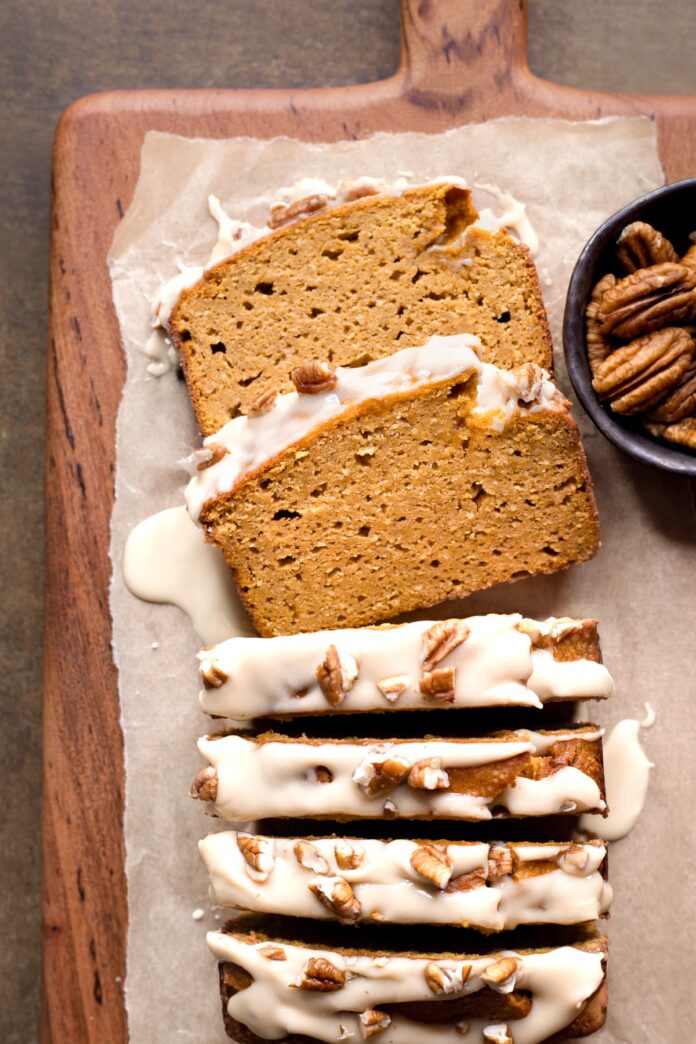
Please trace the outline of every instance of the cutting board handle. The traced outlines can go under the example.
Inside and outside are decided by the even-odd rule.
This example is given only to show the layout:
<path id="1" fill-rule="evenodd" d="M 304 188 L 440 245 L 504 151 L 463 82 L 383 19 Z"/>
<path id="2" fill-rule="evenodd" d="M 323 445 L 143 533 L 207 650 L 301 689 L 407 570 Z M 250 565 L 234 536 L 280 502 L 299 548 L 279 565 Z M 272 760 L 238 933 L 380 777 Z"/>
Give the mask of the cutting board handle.
<path id="1" fill-rule="evenodd" d="M 461 107 L 468 107 L 473 99 L 484 87 L 490 99 L 491 90 L 505 94 L 512 86 L 513 76 L 527 70 L 527 0 L 401 0 L 402 18 L 402 62 L 400 72 L 412 97 L 449 99 L 450 104 L 459 99 Z"/>

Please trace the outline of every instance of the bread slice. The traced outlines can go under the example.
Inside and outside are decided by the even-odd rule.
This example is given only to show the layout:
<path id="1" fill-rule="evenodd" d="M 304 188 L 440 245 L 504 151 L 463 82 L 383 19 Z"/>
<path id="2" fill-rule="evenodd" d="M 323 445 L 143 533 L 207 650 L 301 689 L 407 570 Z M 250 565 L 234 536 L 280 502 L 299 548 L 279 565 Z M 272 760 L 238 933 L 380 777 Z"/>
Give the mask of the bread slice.
<path id="1" fill-rule="evenodd" d="M 211 812 L 224 819 L 247 822 L 270 817 L 307 817 L 343 820 L 366 818 L 457 819 L 475 821 L 511 816 L 538 816 L 589 811 L 605 812 L 601 730 L 588 724 L 560 731 L 532 732 L 528 730 L 508 731 L 473 739 L 397 739 L 390 741 L 361 738 L 336 739 L 296 738 L 267 731 L 259 735 L 237 734 L 203 737 L 197 746 L 211 764 L 199 773 L 191 788 L 191 797 L 211 802 Z"/>
<path id="2" fill-rule="evenodd" d="M 209 835 L 199 843 L 199 851 L 210 876 L 212 901 L 218 905 L 268 914 L 357 922 L 454 925 L 491 933 L 532 924 L 582 924 L 605 915 L 611 901 L 612 891 L 606 880 L 606 847 L 601 841 L 550 843 L 505 843 L 363 839 L 352 837 L 278 837 L 227 831 Z"/>
<path id="3" fill-rule="evenodd" d="M 602 663 L 596 620 L 559 619 L 529 620 L 518 614 L 491 615 L 348 630 L 323 631 L 271 638 L 235 637 L 199 653 L 203 711 L 215 717 L 243 720 L 258 717 L 287 717 L 334 713 L 409 710 L 438 706 L 442 708 L 520 706 L 541 707 L 548 702 L 609 697 L 613 691 L 612 677 Z M 454 670 L 453 683 L 448 694 L 422 692 L 419 684 L 433 668 Z"/>
<path id="4" fill-rule="evenodd" d="M 199 284 L 183 292 L 170 315 L 169 334 L 180 354 L 192 403 L 202 434 L 210 434 L 253 404 L 264 392 L 291 390 L 291 371 L 308 357 L 347 366 L 388 355 L 407 346 L 421 344 L 432 334 L 450 334 L 474 328 L 482 341 L 484 358 L 510 368 L 529 361 L 552 368 L 551 340 L 534 264 L 527 249 L 505 232 L 492 233 L 472 226 L 478 216 L 468 191 L 442 182 L 393 195 L 379 194 L 321 211 L 310 217 L 281 227 L 209 270 Z"/>
<path id="5" fill-rule="evenodd" d="M 263 635 L 370 624 L 519 577 L 555 571 L 593 556 L 599 545 L 596 509 L 578 430 L 555 386 L 532 366 L 512 374 L 478 361 L 470 337 L 440 338 L 356 370 L 303 369 L 296 380 L 302 391 L 282 396 L 261 416 L 237 418 L 204 443 L 209 465 L 188 483 L 188 509 L 223 551 L 254 624 Z"/>
<path id="6" fill-rule="evenodd" d="M 229 925 L 223 930 L 208 933 L 208 945 L 219 963 L 223 1015 L 228 1035 L 242 1044 L 262 1044 L 271 1040 L 284 1044 L 310 1044 L 377 1037 L 386 1030 L 385 1039 L 394 1042 L 436 1041 L 440 1044 L 514 1044 L 550 1044 L 587 1035 L 601 1028 L 606 1018 L 606 977 L 607 939 L 595 932 L 576 944 L 533 950 L 507 949 L 481 956 L 458 952 L 392 951 L 358 943 L 352 947 L 305 944 L 277 935 Z"/>

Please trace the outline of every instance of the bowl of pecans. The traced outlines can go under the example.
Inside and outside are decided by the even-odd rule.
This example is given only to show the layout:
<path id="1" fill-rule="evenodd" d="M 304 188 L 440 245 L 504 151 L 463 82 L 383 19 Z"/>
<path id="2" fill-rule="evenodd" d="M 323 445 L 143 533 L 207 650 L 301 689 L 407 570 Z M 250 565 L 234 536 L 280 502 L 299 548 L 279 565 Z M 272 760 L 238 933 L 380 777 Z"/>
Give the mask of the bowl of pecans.
<path id="1" fill-rule="evenodd" d="M 570 280 L 563 325 L 564 351 L 570 379 L 584 409 L 607 438 L 635 459 L 679 474 L 696 476 L 696 178 L 666 185 L 619 210 L 595 232 L 582 251 Z"/>

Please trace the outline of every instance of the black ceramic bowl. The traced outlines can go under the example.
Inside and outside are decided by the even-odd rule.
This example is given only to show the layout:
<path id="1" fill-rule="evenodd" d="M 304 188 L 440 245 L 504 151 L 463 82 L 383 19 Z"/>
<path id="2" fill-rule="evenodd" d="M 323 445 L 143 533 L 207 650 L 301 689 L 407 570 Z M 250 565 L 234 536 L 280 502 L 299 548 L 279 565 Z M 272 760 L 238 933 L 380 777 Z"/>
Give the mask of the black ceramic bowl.
<path id="1" fill-rule="evenodd" d="M 616 240 L 625 226 L 636 220 L 642 220 L 652 225 L 671 241 L 680 256 L 692 245 L 688 235 L 696 229 L 696 177 L 667 185 L 637 200 L 617 212 L 602 225 L 588 241 L 577 262 L 570 280 L 563 325 L 564 352 L 570 379 L 580 402 L 597 427 L 612 443 L 631 456 L 645 463 L 687 476 L 696 476 L 696 453 L 684 447 L 666 443 L 652 437 L 642 429 L 637 420 L 620 416 L 601 403 L 592 387 L 585 338 L 585 312 L 593 286 L 606 273 L 625 274 L 617 264 L 614 255 Z"/>

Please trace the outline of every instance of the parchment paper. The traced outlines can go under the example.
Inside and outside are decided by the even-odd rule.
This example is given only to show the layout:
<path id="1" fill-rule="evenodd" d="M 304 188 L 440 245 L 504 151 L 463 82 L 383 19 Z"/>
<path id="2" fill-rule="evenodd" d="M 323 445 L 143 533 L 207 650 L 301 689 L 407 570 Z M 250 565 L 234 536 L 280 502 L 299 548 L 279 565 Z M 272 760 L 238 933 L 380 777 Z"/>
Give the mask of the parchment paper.
<path id="1" fill-rule="evenodd" d="M 116 502 L 112 528 L 114 649 L 119 672 L 126 759 L 126 842 L 129 903 L 127 998 L 131 1040 L 137 1044 L 224 1042 L 214 959 L 206 952 L 205 930 L 220 923 L 208 905 L 206 876 L 198 860 L 196 843 L 212 826 L 186 792 L 200 764 L 194 741 L 208 726 L 198 708 L 194 654 L 199 646 L 187 619 L 177 608 L 142 603 L 125 591 L 119 567 L 128 530 L 147 514 L 179 503 L 185 476 L 177 463 L 195 444 L 195 430 L 183 383 L 171 373 L 160 379 L 147 378 L 142 348 L 149 332 L 149 303 L 162 281 L 174 274 L 176 262 L 203 263 L 217 234 L 207 212 L 206 197 L 212 191 L 234 217 L 263 219 L 253 201 L 259 194 L 311 174 L 332 180 L 363 174 L 386 177 L 404 169 L 424 179 L 445 173 L 494 184 L 525 202 L 541 242 L 538 264 L 560 364 L 560 321 L 569 272 L 588 235 L 614 210 L 663 182 L 652 124 L 637 117 L 574 125 L 558 121 L 505 120 L 454 130 L 438 137 L 404 134 L 318 147 L 289 140 L 189 140 L 154 132 L 146 136 L 135 198 L 117 231 L 110 256 L 114 293 L 130 367 L 118 419 Z M 596 560 L 555 577 L 529 580 L 469 599 L 457 608 L 465 612 L 517 610 L 529 615 L 598 615 L 606 659 L 618 684 L 615 699 L 595 711 L 602 724 L 641 714 L 644 699 L 657 709 L 657 724 L 645 742 L 656 767 L 645 814 L 634 832 L 610 853 L 615 902 L 611 923 L 610 1012 L 607 1027 L 595 1040 L 613 1044 L 695 1039 L 691 977 L 696 839 L 693 818 L 696 783 L 694 768 L 694 521 L 687 483 L 633 463 L 610 447 L 576 408 L 596 487 L 603 530 L 603 548 Z M 557 366 L 561 385 L 569 392 L 562 365 Z M 201 922 L 191 917 L 198 907 L 206 911 Z"/>

